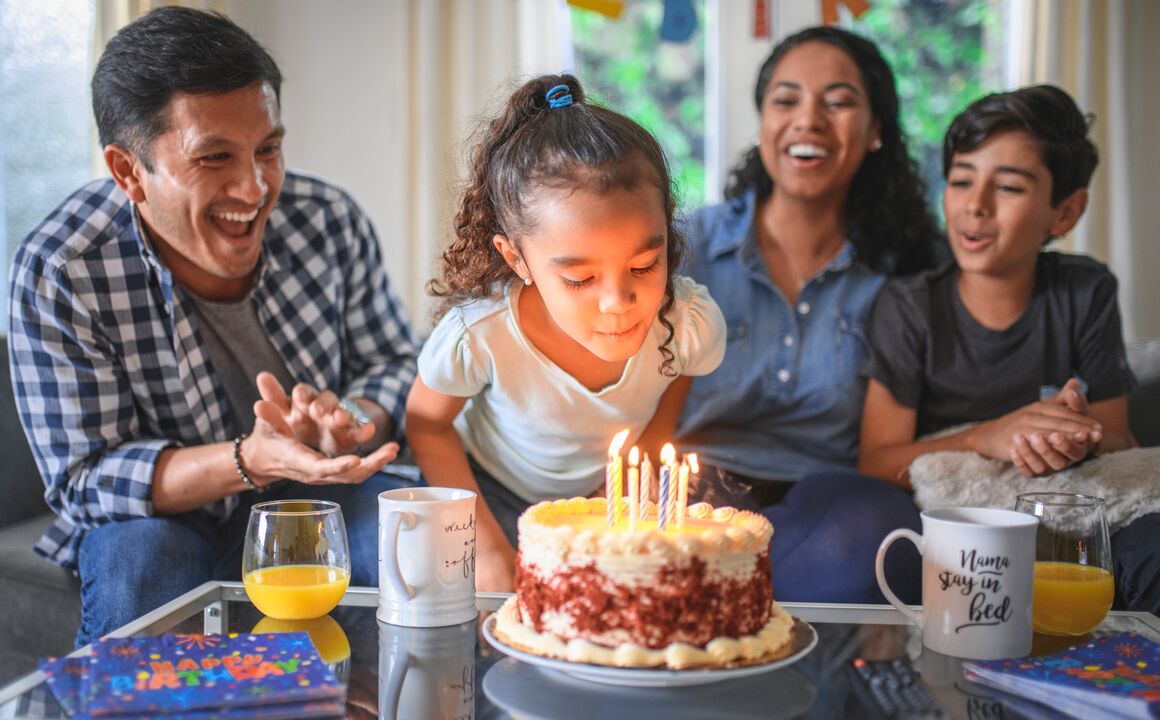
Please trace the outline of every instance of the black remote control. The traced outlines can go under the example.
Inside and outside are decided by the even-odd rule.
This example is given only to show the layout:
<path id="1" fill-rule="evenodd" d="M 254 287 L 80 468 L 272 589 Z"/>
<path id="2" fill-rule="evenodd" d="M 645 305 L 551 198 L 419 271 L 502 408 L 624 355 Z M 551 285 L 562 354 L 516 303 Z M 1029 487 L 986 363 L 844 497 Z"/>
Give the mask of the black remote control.
<path id="1" fill-rule="evenodd" d="M 903 658 L 891 660 L 868 660 L 856 657 L 849 667 L 853 685 L 865 705 L 872 710 L 872 715 L 887 720 L 904 720 L 947 717 L 927 691 L 912 668 L 909 661 Z"/>

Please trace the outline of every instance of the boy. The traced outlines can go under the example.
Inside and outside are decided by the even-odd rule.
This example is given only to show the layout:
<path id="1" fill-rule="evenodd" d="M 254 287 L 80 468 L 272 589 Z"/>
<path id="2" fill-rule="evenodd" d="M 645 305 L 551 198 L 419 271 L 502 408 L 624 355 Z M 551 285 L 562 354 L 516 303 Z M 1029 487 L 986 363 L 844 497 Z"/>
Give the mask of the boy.
<path id="1" fill-rule="evenodd" d="M 1045 475 L 1064 469 L 1097 452 L 1126 449 L 1136 444 L 1127 426 L 1127 396 L 1136 382 L 1127 366 L 1116 295 L 1116 280 L 1105 266 L 1089 258 L 1041 251 L 1048 242 L 1072 229 L 1087 207 L 1087 186 L 1098 160 L 1085 117 L 1066 93 L 1054 86 L 1038 86 L 983 97 L 953 120 L 944 142 L 944 205 L 948 238 L 956 261 L 939 270 L 889 282 L 877 301 L 870 325 L 871 364 L 862 427 L 859 471 L 910 487 L 906 469 L 917 456 L 936 451 L 965 450 L 1012 462 L 1027 476 Z M 1135 585 L 1139 592 L 1124 599 L 1155 603 L 1154 566 L 1118 585 Z M 1116 534 L 1131 542 L 1134 527 L 1155 539 L 1160 515 L 1149 515 Z"/>

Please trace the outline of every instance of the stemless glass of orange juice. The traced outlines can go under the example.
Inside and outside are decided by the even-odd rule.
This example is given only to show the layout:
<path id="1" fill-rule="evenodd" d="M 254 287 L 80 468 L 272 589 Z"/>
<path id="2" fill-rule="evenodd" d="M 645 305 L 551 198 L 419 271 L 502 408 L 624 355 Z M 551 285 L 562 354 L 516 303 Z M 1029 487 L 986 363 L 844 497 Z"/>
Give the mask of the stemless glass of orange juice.
<path id="1" fill-rule="evenodd" d="M 316 618 L 325 615 L 336 606 L 349 585 L 350 565 L 346 532 L 340 506 L 334 502 L 306 500 L 284 500 L 255 504 L 251 509 L 243 553 L 243 584 L 252 603 L 264 614 L 273 618 L 287 620 Z"/>
<path id="2" fill-rule="evenodd" d="M 1112 605 L 1114 592 L 1110 538 L 1102 498 L 1072 493 L 1035 492 L 1017 495 L 1016 509 L 1039 517 L 1033 596 L 1033 625 L 1036 632 L 1051 635 L 1083 635 L 1099 625 Z"/>

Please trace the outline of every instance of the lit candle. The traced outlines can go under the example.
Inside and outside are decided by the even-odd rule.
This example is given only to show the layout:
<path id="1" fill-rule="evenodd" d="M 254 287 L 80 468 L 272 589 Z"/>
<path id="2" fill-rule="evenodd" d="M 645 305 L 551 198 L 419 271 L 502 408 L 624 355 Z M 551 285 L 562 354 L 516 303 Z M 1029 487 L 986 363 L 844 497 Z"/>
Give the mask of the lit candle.
<path id="1" fill-rule="evenodd" d="M 646 519 L 647 515 L 647 510 L 651 492 L 651 487 L 653 480 L 653 467 L 648 454 L 644 452 L 640 474 L 640 498 L 639 519 Z"/>
<path id="2" fill-rule="evenodd" d="M 622 490 L 622 460 L 620 454 L 621 449 L 628 436 L 629 430 L 625 429 L 615 435 L 610 445 L 609 450 L 608 462 L 606 466 L 606 489 L 607 523 L 610 527 L 615 527 L 619 520 L 621 508 Z"/>
<path id="3" fill-rule="evenodd" d="M 640 487 L 639 476 L 640 472 L 638 466 L 640 454 L 638 448 L 634 445 L 629 454 L 628 487 L 629 511 L 628 509 L 629 527 L 630 531 L 635 531 L 639 513 L 640 497 L 639 498 Z"/>
<path id="4" fill-rule="evenodd" d="M 683 459 L 679 467 L 678 478 L 678 488 L 676 505 L 675 522 L 677 528 L 682 528 L 684 524 L 684 518 L 686 514 L 688 502 L 688 492 L 690 465 Z"/>
<path id="5" fill-rule="evenodd" d="M 673 485 L 677 479 L 673 477 L 675 456 L 675 448 L 670 444 L 666 443 L 663 447 L 661 453 L 661 464 L 659 472 L 658 501 L 658 528 L 661 532 L 665 532 L 671 519 L 670 510 L 670 499 L 675 500 L 676 489 Z"/>

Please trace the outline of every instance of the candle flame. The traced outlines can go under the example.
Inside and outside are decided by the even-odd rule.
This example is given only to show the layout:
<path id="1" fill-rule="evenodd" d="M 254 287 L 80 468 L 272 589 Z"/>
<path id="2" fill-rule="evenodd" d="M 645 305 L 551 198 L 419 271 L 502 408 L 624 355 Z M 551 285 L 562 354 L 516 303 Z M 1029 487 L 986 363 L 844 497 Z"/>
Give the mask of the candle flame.
<path id="1" fill-rule="evenodd" d="M 661 460 L 663 464 L 670 464 L 675 462 L 676 454 L 674 446 L 670 443 L 666 443 L 661 450 Z"/>
<path id="2" fill-rule="evenodd" d="M 637 446 L 633 446 L 630 451 L 629 456 L 629 464 L 633 466 L 637 466 L 639 464 L 640 452 Z"/>
<path id="3" fill-rule="evenodd" d="M 690 453 L 686 455 L 687 462 L 690 468 L 691 472 L 695 474 L 699 473 L 699 465 L 698 458 L 696 453 Z"/>
<path id="4" fill-rule="evenodd" d="M 609 448 L 609 456 L 611 457 L 619 455 L 622 448 L 627 439 L 630 430 L 626 428 L 616 434 L 613 438 Z"/>

